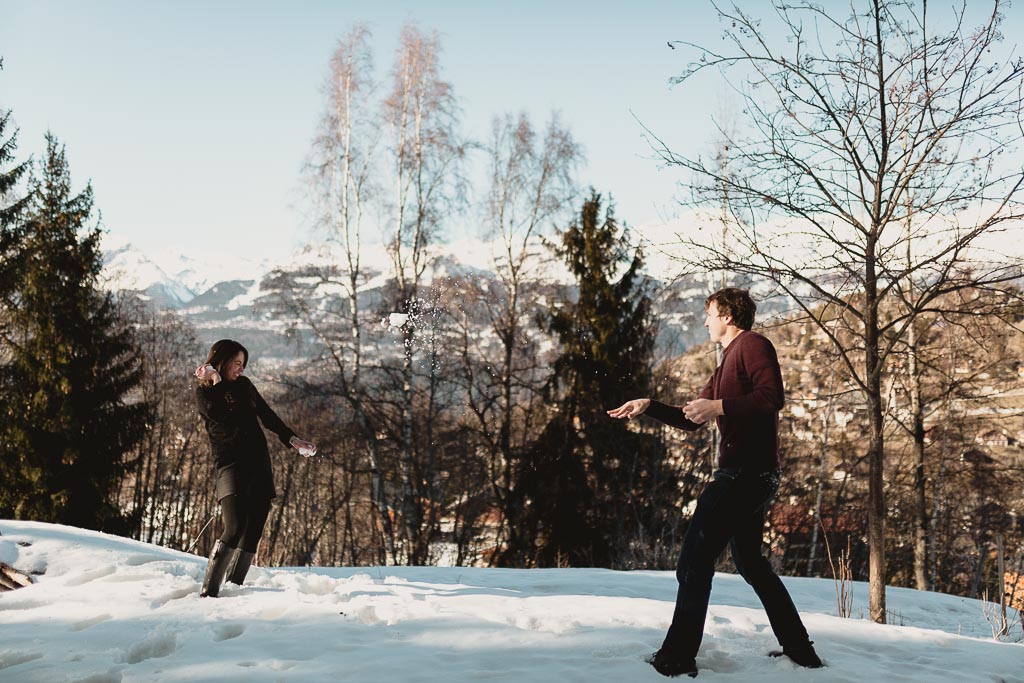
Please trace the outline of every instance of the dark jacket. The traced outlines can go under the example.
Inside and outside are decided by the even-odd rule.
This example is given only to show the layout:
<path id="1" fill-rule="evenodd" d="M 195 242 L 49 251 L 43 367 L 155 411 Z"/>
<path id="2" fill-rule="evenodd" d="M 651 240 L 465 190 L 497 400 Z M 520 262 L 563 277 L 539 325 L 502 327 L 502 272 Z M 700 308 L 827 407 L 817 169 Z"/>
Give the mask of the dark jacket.
<path id="1" fill-rule="evenodd" d="M 721 437 L 718 468 L 738 468 L 755 473 L 777 469 L 780 464 L 778 437 L 778 414 L 784 404 L 784 390 L 780 367 L 775 349 L 769 340 L 756 332 L 744 331 L 725 348 L 721 363 L 700 393 L 699 398 L 723 401 L 723 415 L 716 418 Z M 668 425 L 694 431 L 701 426 L 687 419 L 681 408 L 652 400 L 645 414 Z"/>
<path id="2" fill-rule="evenodd" d="M 243 375 L 233 382 L 222 381 L 211 387 L 197 386 L 196 393 L 198 412 L 203 419 L 209 436 L 217 472 L 217 500 L 233 494 L 264 498 L 276 498 L 267 441 L 260 424 L 277 434 L 283 444 L 289 447 L 289 439 L 296 435 L 270 408 L 248 378 Z"/>

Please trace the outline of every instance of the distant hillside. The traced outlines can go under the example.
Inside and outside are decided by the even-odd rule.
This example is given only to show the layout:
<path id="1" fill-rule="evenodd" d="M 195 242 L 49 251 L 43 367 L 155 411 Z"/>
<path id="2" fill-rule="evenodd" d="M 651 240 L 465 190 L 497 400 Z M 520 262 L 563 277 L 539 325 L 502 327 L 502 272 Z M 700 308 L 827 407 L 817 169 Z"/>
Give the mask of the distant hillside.
<path id="1" fill-rule="evenodd" d="M 272 291 L 266 289 L 268 278 L 274 271 L 297 276 L 312 269 L 324 271 L 343 260 L 333 245 L 310 245 L 274 263 L 237 261 L 228 263 L 171 253 L 148 255 L 128 244 L 105 255 L 110 289 L 133 292 L 157 308 L 178 310 L 197 328 L 202 345 L 226 337 L 243 338 L 256 358 L 287 361 L 310 353 L 310 346 L 300 344 L 310 338 L 296 318 L 281 314 Z M 697 278 L 687 278 L 667 283 L 651 278 L 649 284 L 659 325 L 658 333 L 659 355 L 675 355 L 706 339 L 703 322 L 703 302 L 708 292 L 706 282 Z M 494 277 L 490 269 L 492 246 L 479 240 L 439 246 L 424 276 L 426 293 L 455 288 L 466 277 L 483 283 Z M 380 245 L 366 249 L 362 264 L 367 279 L 360 292 L 360 307 L 384 316 L 389 310 L 387 290 L 391 263 Z M 550 258 L 534 268 L 534 284 L 556 296 L 555 290 L 568 290 L 559 296 L 572 296 L 571 279 L 561 263 Z M 342 293 L 336 288 L 318 288 L 304 304 L 319 309 L 341 305 Z"/>

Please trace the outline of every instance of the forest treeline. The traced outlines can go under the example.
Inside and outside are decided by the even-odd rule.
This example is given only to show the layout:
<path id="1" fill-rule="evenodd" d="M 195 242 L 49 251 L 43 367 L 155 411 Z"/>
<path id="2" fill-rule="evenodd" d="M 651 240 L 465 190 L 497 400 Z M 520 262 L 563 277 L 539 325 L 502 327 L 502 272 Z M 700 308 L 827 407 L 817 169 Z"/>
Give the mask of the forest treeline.
<path id="1" fill-rule="evenodd" d="M 682 404 L 698 392 L 717 361 L 710 343 L 669 358 L 657 347 L 659 282 L 645 273 L 640 238 L 617 218 L 607 197 L 576 184 L 583 149 L 556 115 L 539 129 L 525 114 L 496 116 L 486 142 L 464 137 L 453 85 L 442 78 L 440 38 L 410 25 L 402 34 L 388 78 L 376 79 L 368 28 L 356 27 L 340 41 L 329 65 L 322 125 L 309 153 L 304 179 L 324 230 L 339 247 L 336 262 L 273 272 L 263 282 L 278 316 L 302 332 L 305 359 L 283 366 L 254 364 L 249 373 L 291 428 L 316 440 L 321 455 L 308 461 L 273 447 L 278 495 L 257 560 L 272 565 L 452 564 L 515 567 L 672 568 L 697 495 L 710 476 L 716 439 L 711 429 L 682 434 L 647 420 L 611 421 L 604 411 L 640 395 Z M 788 575 L 829 576 L 845 561 L 856 579 L 877 578 L 881 558 L 887 583 L 973 596 L 1024 595 L 1024 527 L 1021 523 L 1024 442 L 1019 271 L 958 261 L 970 240 L 918 267 L 913 198 L 896 197 L 901 213 L 872 218 L 907 232 L 905 242 L 887 242 L 863 225 L 864 249 L 839 230 L 833 235 L 839 247 L 813 271 L 785 263 L 787 249 L 756 240 L 764 236 L 737 207 L 756 201 L 807 219 L 809 189 L 776 182 L 769 197 L 758 183 L 775 173 L 753 143 L 730 142 L 732 155 L 713 168 L 664 153 L 707 182 L 694 184 L 695 198 L 721 210 L 712 226 L 724 239 L 701 263 L 719 283 L 750 287 L 790 312 L 759 321 L 778 349 L 788 393 L 781 434 L 785 476 L 765 533 L 776 563 Z M 206 555 L 217 535 L 212 460 L 194 405 L 192 372 L 209 344 L 181 314 L 154 309 L 134 295 L 103 290 L 101 236 L 90 187 L 74 194 L 64 147 L 52 135 L 38 161 L 19 159 L 10 111 L 0 116 L 0 477 L 0 516 L 75 524 Z M 491 271 L 440 280 L 426 277 L 450 215 L 472 215 L 496 247 Z M 391 265 L 382 285 L 360 262 L 369 216 L 386 229 Z M 950 172 L 930 187 L 919 181 L 937 167 L 923 165 L 909 184 L 932 221 Z M 539 276 L 543 263 L 560 262 L 570 278 L 554 282 Z M 469 158 L 487 170 L 469 181 Z M 973 236 L 1005 223 L 1002 213 Z M 976 191 L 990 198 L 991 176 Z"/>

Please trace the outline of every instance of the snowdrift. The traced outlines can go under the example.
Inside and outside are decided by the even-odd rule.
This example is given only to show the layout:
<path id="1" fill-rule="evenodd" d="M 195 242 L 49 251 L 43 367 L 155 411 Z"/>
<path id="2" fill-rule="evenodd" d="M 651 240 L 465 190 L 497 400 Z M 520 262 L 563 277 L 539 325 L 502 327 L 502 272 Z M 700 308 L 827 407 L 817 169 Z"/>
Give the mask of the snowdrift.
<path id="1" fill-rule="evenodd" d="M 506 570 L 465 568 L 253 568 L 244 588 L 225 583 L 219 599 L 197 597 L 206 560 L 192 555 L 72 527 L 0 520 L 0 561 L 37 574 L 34 586 L 0 594 L 0 682 L 243 681 L 359 681 L 374 682 L 549 681 L 624 682 L 665 680 L 642 661 L 660 642 L 672 611 L 676 583 L 673 572 L 618 572 L 594 569 Z M 1024 644 L 994 642 L 980 602 L 946 595 L 891 588 L 887 597 L 895 625 L 877 625 L 861 617 L 867 609 L 866 584 L 854 584 L 853 620 L 835 617 L 835 592 L 832 580 L 785 578 L 826 669 L 806 670 L 766 654 L 777 645 L 754 593 L 737 575 L 719 574 L 715 580 L 704 643 L 697 660 L 702 681 L 914 681 L 1024 682 Z"/>

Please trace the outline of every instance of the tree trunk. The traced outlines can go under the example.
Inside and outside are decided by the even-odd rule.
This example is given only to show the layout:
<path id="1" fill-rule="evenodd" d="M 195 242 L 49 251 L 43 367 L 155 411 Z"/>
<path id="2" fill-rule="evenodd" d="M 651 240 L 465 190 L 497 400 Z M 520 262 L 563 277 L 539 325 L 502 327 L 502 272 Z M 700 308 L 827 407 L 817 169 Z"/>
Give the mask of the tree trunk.
<path id="1" fill-rule="evenodd" d="M 1006 599 L 1005 578 L 1004 547 L 1003 537 L 1001 533 L 996 533 L 997 557 L 997 588 L 999 597 L 1000 615 L 999 629 L 996 637 L 1005 637 L 1008 632 L 1007 601 Z"/>
<path id="2" fill-rule="evenodd" d="M 915 583 L 918 590 L 927 590 L 928 584 L 926 575 L 928 530 L 929 526 L 927 508 L 925 462 L 925 434 L 921 394 L 921 382 L 915 324 L 911 324 L 908 330 L 910 389 L 911 408 L 913 423 L 912 427 L 915 457 L 915 474 L 914 478 L 915 498 L 914 569 Z"/>
<path id="3" fill-rule="evenodd" d="M 886 623 L 885 587 L 886 575 L 885 531 L 886 511 L 884 485 L 884 429 L 882 395 L 882 360 L 879 354 L 880 335 L 879 330 L 877 287 L 873 256 L 874 246 L 873 242 L 867 251 L 865 287 L 865 312 L 864 321 L 865 343 L 865 384 L 869 423 L 869 483 L 868 522 L 869 564 L 869 606 L 870 618 L 877 623 Z"/>
<path id="4" fill-rule="evenodd" d="M 808 576 L 815 576 L 814 567 L 816 560 L 816 550 L 819 527 L 823 527 L 821 519 L 821 513 L 827 470 L 829 432 L 834 401 L 834 387 L 836 374 L 834 369 L 830 377 L 828 402 L 823 420 L 823 429 L 820 462 L 820 466 L 815 505 L 813 515 L 812 531 L 807 569 Z M 821 533 L 825 533 L 824 528 Z"/>
<path id="5" fill-rule="evenodd" d="M 884 478 L 883 463 L 884 447 L 883 418 L 880 398 L 877 394 L 869 397 L 870 432 L 869 436 L 870 452 L 868 540 L 869 544 L 869 609 L 871 619 L 877 623 L 886 623 L 885 586 L 886 574 L 885 537 L 886 506 L 884 496 Z"/>
<path id="6" fill-rule="evenodd" d="M 414 400 L 413 387 L 414 381 L 412 351 L 412 338 L 411 323 L 407 322 L 403 329 L 403 336 L 405 344 L 402 375 L 403 379 L 402 396 L 402 444 L 400 458 L 400 475 L 402 491 L 402 520 L 401 525 L 406 561 L 411 563 L 419 524 L 413 482 L 414 452 L 414 431 L 413 424 Z M 415 303 L 411 296 L 407 303 L 410 310 Z"/>

